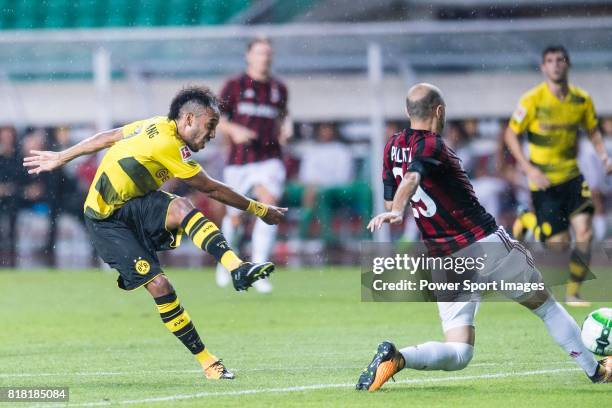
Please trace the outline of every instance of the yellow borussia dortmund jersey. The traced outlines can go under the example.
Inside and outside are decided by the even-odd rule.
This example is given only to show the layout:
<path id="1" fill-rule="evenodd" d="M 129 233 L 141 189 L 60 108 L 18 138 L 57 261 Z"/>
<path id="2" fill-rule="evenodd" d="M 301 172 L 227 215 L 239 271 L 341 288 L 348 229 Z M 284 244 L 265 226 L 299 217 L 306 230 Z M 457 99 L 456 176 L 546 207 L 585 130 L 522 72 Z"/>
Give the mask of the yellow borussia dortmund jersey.
<path id="1" fill-rule="evenodd" d="M 570 84 L 568 93 L 563 100 L 559 100 L 550 90 L 547 84 L 544 82 L 522 95 L 518 106 L 510 119 L 509 126 L 517 134 L 527 131 L 530 161 L 544 172 L 549 179 L 552 185 L 557 185 L 572 179 L 580 174 L 577 162 L 577 134 L 580 126 L 590 132 L 598 125 L 592 100 L 588 93 L 577 87 Z M 535 186 L 530 182 L 530 190 L 536 190 Z"/>
<path id="2" fill-rule="evenodd" d="M 159 116 L 125 125 L 122 129 L 123 139 L 115 143 L 104 155 L 90 188 L 84 205 L 85 215 L 94 219 L 105 219 L 129 200 L 155 190 L 171 177 L 188 178 L 197 174 L 201 169 L 200 165 L 192 159 L 189 149 L 178 135 L 176 123 L 166 117 Z"/>

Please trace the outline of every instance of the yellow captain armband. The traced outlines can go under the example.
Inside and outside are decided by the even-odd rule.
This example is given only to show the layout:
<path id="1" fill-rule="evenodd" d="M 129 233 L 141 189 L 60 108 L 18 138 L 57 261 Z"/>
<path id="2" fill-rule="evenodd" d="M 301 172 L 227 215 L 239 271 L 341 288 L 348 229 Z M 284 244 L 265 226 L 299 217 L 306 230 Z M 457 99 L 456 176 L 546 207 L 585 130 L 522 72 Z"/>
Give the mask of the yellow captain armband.
<path id="1" fill-rule="evenodd" d="M 257 201 L 253 200 L 249 200 L 249 204 L 246 210 L 248 212 L 257 216 L 261 218 L 265 216 L 267 214 L 268 210 L 269 207 L 267 205 Z"/>

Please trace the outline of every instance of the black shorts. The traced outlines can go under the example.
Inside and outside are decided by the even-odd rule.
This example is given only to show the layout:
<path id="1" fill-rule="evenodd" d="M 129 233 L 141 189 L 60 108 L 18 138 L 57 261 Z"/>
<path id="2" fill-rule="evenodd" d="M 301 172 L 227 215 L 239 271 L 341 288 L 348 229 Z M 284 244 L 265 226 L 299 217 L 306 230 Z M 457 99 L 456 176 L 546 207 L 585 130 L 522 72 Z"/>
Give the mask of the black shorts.
<path id="1" fill-rule="evenodd" d="M 158 275 L 163 274 L 156 252 L 175 248 L 180 242 L 180 231 L 169 231 L 164 227 L 169 205 L 177 196 L 161 191 L 153 191 L 142 197 L 131 199 L 107 218 L 102 220 L 96 220 L 85 217 L 85 223 L 89 232 L 91 241 L 99 256 L 110 266 L 118 271 L 120 275 L 117 280 L 119 288 L 127 290 L 133 290 L 151 281 Z"/>
<path id="2" fill-rule="evenodd" d="M 581 175 L 561 184 L 550 187 L 546 190 L 532 191 L 532 199 L 540 231 L 539 238 L 543 243 L 548 237 L 567 230 L 569 226 L 570 218 L 575 215 L 581 213 L 593 213 L 594 209 L 591 199 L 591 194 L 587 183 L 584 179 L 582 175 Z"/>

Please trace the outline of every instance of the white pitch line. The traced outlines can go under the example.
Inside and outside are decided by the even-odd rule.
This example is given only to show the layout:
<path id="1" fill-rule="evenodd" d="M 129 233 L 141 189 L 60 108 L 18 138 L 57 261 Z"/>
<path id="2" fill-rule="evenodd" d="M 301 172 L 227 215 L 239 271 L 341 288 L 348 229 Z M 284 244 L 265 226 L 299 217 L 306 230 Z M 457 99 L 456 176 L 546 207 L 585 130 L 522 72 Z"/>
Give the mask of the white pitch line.
<path id="1" fill-rule="evenodd" d="M 183 370 L 148 370 L 108 372 L 104 371 L 51 373 L 0 373 L 0 378 L 10 378 L 47 377 L 79 377 L 102 376 L 131 376 L 151 374 L 188 374 L 201 373 L 202 369 L 187 369 Z M 364 366 L 317 366 L 289 367 L 271 366 L 269 367 L 263 367 L 236 369 L 232 371 L 241 372 L 281 371 L 307 371 L 321 369 L 327 370 L 336 369 L 352 369 L 361 370 Z M 474 363 L 469 365 L 471 367 L 486 367 L 500 365 L 497 363 Z M 506 362 L 505 365 L 515 366 L 520 365 L 531 364 L 531 362 Z M 562 362 L 547 362 L 547 364 L 558 365 L 562 365 L 575 364 L 571 361 L 564 361 Z"/>
<path id="2" fill-rule="evenodd" d="M 340 383 L 336 384 L 318 384 L 277 388 L 269 388 L 214 392 L 203 392 L 191 394 L 181 394 L 162 397 L 158 397 L 135 400 L 109 401 L 92 402 L 75 404 L 68 404 L 72 407 L 92 407 L 101 406 L 142 404 L 164 402 L 210 397 L 237 396 L 270 393 L 286 393 L 317 390 L 325 389 L 354 387 L 354 383 Z M 483 379 L 491 379 L 528 376 L 547 374 L 556 374 L 570 372 L 580 371 L 580 368 L 564 368 L 560 369 L 540 370 L 498 373 L 464 376 L 456 376 L 436 378 L 408 379 L 396 381 L 397 384 L 414 384 L 437 383 Z"/>
<path id="3" fill-rule="evenodd" d="M 114 372 L 96 371 L 91 372 L 55 373 L 18 373 L 14 374 L 4 373 L 0 373 L 0 378 L 13 378 L 36 377 L 70 377 L 74 376 L 78 377 L 99 376 L 129 376 L 151 374 L 185 374 L 202 373 L 202 369 L 170 370 L 163 370 L 158 370 L 123 371 Z M 280 367 L 268 367 L 235 369 L 232 371 L 241 372 L 274 371 L 304 371 L 320 369 L 361 369 L 361 366 L 335 366 L 331 367 L 327 366 L 308 367 L 310 366 L 300 367 Z"/>

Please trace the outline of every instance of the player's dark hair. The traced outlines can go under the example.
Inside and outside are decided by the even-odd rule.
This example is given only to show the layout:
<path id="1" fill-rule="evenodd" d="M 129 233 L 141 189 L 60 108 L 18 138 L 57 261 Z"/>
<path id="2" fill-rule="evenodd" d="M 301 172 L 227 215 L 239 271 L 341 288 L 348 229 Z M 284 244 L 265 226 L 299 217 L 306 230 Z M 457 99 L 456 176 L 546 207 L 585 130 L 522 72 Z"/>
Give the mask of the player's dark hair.
<path id="1" fill-rule="evenodd" d="M 544 62 L 547 55 L 551 53 L 561 53 L 565 59 L 569 66 L 570 62 L 570 59 L 569 54 L 567 50 L 564 46 L 560 45 L 548 45 L 542 52 L 542 62 Z"/>
<path id="2" fill-rule="evenodd" d="M 207 86 L 190 86 L 182 89 L 175 95 L 171 102 L 168 117 L 169 119 L 174 120 L 179 118 L 181 109 L 184 105 L 190 102 L 194 102 L 203 107 L 211 109 L 215 111 L 219 111 L 219 104 L 217 99 L 213 92 Z"/>
<path id="3" fill-rule="evenodd" d="M 250 51 L 253 47 L 255 45 L 259 43 L 261 43 L 266 44 L 271 46 L 272 44 L 270 39 L 266 37 L 253 37 L 247 44 L 246 52 Z"/>
<path id="4" fill-rule="evenodd" d="M 437 90 L 430 88 L 424 96 L 417 100 L 413 100 L 408 97 L 406 99 L 406 109 L 409 117 L 413 119 L 420 119 L 422 120 L 431 117 L 434 108 L 439 105 L 445 105 L 442 95 Z"/>

